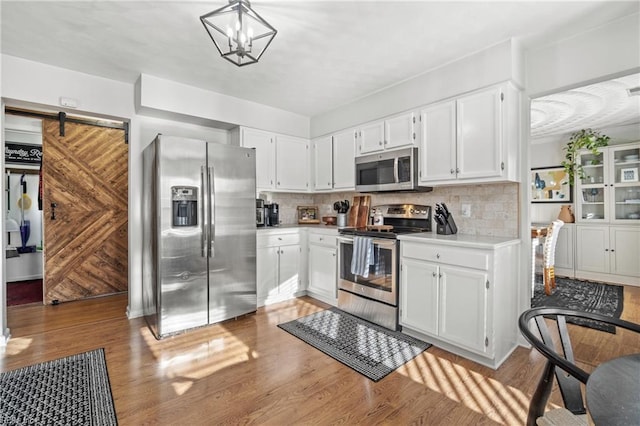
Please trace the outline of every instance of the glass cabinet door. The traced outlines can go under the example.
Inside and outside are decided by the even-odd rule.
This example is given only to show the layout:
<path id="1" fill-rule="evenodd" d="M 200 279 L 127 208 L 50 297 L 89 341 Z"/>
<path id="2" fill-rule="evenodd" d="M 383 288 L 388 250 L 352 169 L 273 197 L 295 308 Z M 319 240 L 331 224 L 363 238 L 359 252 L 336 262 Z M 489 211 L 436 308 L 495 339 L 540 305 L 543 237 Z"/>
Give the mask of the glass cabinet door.
<path id="1" fill-rule="evenodd" d="M 582 180 L 577 174 L 575 177 L 577 184 L 577 211 L 579 219 L 592 222 L 603 222 L 609 219 L 609 214 L 607 206 L 608 202 L 608 191 L 606 191 L 608 182 L 608 177 L 606 171 L 608 152 L 604 150 L 595 155 L 589 152 L 581 153 L 578 160 L 582 166 L 585 176 Z"/>
<path id="2" fill-rule="evenodd" d="M 610 220 L 618 222 L 640 222 L 640 182 L 639 178 L 640 162 L 640 144 L 618 148 L 612 147 L 610 151 L 610 174 L 609 179 L 611 183 L 609 187 L 612 194 L 612 211 Z"/>

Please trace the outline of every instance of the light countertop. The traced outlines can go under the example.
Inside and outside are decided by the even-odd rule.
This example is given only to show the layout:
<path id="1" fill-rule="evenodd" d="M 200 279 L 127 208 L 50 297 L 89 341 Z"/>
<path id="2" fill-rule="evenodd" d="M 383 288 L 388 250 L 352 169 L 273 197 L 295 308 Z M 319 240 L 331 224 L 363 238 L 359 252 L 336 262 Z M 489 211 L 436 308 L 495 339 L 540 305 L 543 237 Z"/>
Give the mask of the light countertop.
<path id="1" fill-rule="evenodd" d="M 520 243 L 520 239 L 500 237 L 481 236 L 460 234 L 448 235 L 440 235 L 434 232 L 427 232 L 423 233 L 409 234 L 397 236 L 401 242 L 405 241 L 409 242 L 430 243 L 460 247 L 487 249 L 494 249 L 511 245 L 515 245 Z"/>

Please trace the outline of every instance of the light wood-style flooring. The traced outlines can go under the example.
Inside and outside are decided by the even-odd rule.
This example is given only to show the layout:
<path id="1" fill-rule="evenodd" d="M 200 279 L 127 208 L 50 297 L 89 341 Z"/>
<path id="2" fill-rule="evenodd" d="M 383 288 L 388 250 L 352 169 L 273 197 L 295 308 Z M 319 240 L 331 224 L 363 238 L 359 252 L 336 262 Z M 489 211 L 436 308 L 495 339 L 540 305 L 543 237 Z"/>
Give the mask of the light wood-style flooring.
<path id="1" fill-rule="evenodd" d="M 1 372 L 94 349 L 104 346 L 118 421 L 122 425 L 306 424 L 424 424 L 435 425 L 524 424 L 529 401 L 543 368 L 544 360 L 536 351 L 519 347 L 497 371 L 433 347 L 381 380 L 375 383 L 280 329 L 275 325 L 327 308 L 325 304 L 306 297 L 258 309 L 257 313 L 159 341 L 153 337 L 142 318 L 128 320 L 125 316 L 127 296 L 124 294 L 52 306 L 28 305 L 7 308 L 12 337 L 0 358 Z M 589 369 L 606 359 L 640 351 L 640 337 L 623 330 L 614 335 L 570 325 L 577 359 Z M 640 323 L 640 287 L 625 287 L 623 319 Z M 555 388 L 548 409 L 562 402 L 559 393 Z"/>

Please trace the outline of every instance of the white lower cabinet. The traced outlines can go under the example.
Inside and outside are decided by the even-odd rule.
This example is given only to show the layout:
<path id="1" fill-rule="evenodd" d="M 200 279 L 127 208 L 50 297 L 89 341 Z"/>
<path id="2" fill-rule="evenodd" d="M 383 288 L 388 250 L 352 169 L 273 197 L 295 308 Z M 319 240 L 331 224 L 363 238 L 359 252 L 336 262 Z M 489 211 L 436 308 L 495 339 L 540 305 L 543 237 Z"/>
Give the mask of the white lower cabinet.
<path id="1" fill-rule="evenodd" d="M 305 289 L 301 277 L 301 246 L 299 233 L 296 229 L 294 233 L 265 233 L 268 231 L 259 231 L 257 239 L 257 305 L 261 306 L 289 299 L 298 295 Z"/>
<path id="2" fill-rule="evenodd" d="M 332 235 L 310 231 L 308 239 L 309 251 L 308 265 L 309 271 L 308 292 L 310 295 L 335 306 L 337 302 L 337 235 Z"/>
<path id="3" fill-rule="evenodd" d="M 630 226 L 614 226 L 604 225 L 600 226 L 576 225 L 576 274 L 577 278 L 640 286 L 640 227 Z"/>
<path id="4" fill-rule="evenodd" d="M 489 336 L 490 332 L 487 328 L 487 303 L 489 291 L 489 282 L 487 272 L 479 271 L 457 267 L 439 266 L 440 293 L 439 302 L 439 311 L 440 321 L 438 333 L 440 337 L 473 351 L 484 354 L 489 353 Z"/>
<path id="5" fill-rule="evenodd" d="M 400 322 L 403 332 L 493 368 L 497 368 L 516 347 L 517 335 L 517 240 L 506 240 L 500 243 L 490 242 L 484 247 L 476 242 L 470 247 L 432 243 L 427 237 L 424 242 L 402 241 L 400 265 Z"/>

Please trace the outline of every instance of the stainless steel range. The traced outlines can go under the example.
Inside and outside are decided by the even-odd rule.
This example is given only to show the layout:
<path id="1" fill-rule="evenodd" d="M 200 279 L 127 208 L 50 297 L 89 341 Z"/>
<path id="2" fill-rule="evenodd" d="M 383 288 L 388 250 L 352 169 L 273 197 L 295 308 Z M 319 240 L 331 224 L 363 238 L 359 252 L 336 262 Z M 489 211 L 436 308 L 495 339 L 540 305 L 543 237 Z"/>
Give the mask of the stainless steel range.
<path id="1" fill-rule="evenodd" d="M 403 204 L 373 206 L 370 212 L 369 224 L 365 229 L 345 228 L 340 230 L 338 253 L 338 308 L 372 322 L 393 330 L 398 330 L 399 242 L 396 237 L 401 234 L 431 231 L 431 207 L 423 205 Z"/>

